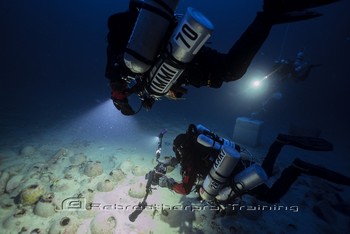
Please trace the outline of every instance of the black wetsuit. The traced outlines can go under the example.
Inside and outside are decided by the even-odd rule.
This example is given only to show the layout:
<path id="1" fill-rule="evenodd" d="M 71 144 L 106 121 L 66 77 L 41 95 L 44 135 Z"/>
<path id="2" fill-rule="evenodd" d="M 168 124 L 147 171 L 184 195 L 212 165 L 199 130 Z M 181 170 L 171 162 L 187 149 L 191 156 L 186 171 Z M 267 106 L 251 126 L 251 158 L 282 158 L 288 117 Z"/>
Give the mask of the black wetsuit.
<path id="1" fill-rule="evenodd" d="M 217 88 L 221 86 L 223 81 L 231 81 L 236 80 L 242 77 L 246 71 L 251 61 L 267 37 L 272 26 L 272 24 L 268 17 L 263 13 L 258 13 L 256 18 L 229 51 L 228 53 L 221 53 L 204 45 L 186 69 L 179 79 L 177 83 L 189 84 L 197 87 L 206 86 Z M 108 25 L 109 31 L 108 36 L 108 40 L 106 77 L 114 81 L 120 79 L 118 72 L 114 67 L 115 62 L 119 62 L 119 65 L 123 65 L 122 58 L 137 17 L 137 15 L 126 11 L 127 12 L 118 13 L 111 16 L 108 21 Z M 127 68 L 123 66 L 118 68 L 118 70 Z"/>
<path id="2" fill-rule="evenodd" d="M 288 192 L 290 188 L 297 179 L 301 174 L 305 174 L 318 177 L 340 185 L 350 185 L 350 178 L 336 172 L 320 166 L 305 162 L 297 158 L 293 162 L 293 164 L 283 170 L 280 177 L 278 178 L 270 188 L 265 184 L 263 184 L 254 189 L 249 192 L 249 194 L 253 195 L 259 199 L 271 203 L 275 203 L 279 202 L 282 197 Z M 268 177 L 271 177 L 274 165 L 277 157 L 285 144 L 275 141 L 270 147 L 268 152 L 262 164 L 262 167 L 265 171 Z"/>
<path id="3" fill-rule="evenodd" d="M 177 94 L 183 85 L 191 85 L 197 87 L 206 86 L 214 88 L 220 88 L 223 82 L 233 81 L 242 78 L 255 55 L 267 37 L 273 24 L 269 16 L 265 13 L 259 12 L 254 20 L 248 28 L 230 49 L 228 53 L 221 53 L 204 45 L 190 63 L 186 65 L 185 70 L 173 85 L 170 90 Z M 133 73 L 124 65 L 123 57 L 126 47 L 137 17 L 137 12 L 131 10 L 124 12 L 115 14 L 109 17 L 108 23 L 109 33 L 108 31 L 107 63 L 105 75 L 109 81 L 112 91 L 112 98 L 117 108 L 121 110 L 123 114 L 134 114 L 127 109 L 130 108 L 127 103 L 127 96 L 130 95 L 130 89 L 127 88 L 127 82 L 122 78 Z M 139 90 L 146 84 L 140 84 Z M 179 92 L 179 97 L 183 94 Z"/>
<path id="4" fill-rule="evenodd" d="M 197 137 L 190 132 L 192 131 L 187 131 L 187 133 L 178 135 L 174 141 L 174 151 L 181 165 L 183 173 L 183 179 L 181 183 L 175 183 L 172 188 L 177 193 L 185 195 L 191 192 L 198 175 L 205 177 L 209 172 L 216 157 L 220 151 L 200 145 L 197 141 Z M 266 184 L 262 184 L 251 190 L 242 193 L 250 194 L 260 200 L 270 203 L 277 203 L 289 190 L 293 184 L 301 174 L 305 174 L 321 178 L 337 184 L 346 185 L 350 186 L 350 178 L 341 174 L 320 166 L 305 162 L 296 158 L 290 166 L 284 169 L 280 176 L 270 188 Z M 283 135 L 287 139 L 293 139 L 293 136 L 284 135 L 280 134 L 270 146 L 261 166 L 264 170 L 269 178 L 273 175 L 273 169 L 278 156 L 285 145 L 290 145 L 307 150 L 316 151 L 329 151 L 333 150 L 332 144 L 320 138 L 302 138 L 306 143 L 301 145 L 296 141 L 290 143 L 281 141 Z M 235 176 L 246 168 L 245 163 L 241 162 L 236 165 L 231 175 L 232 183 Z M 240 147 L 236 145 L 238 152 Z M 211 161 L 207 159 L 212 158 Z"/>
<path id="5" fill-rule="evenodd" d="M 191 85 L 197 87 L 206 86 L 216 88 L 221 87 L 222 83 L 236 80 L 241 78 L 245 73 L 252 60 L 269 34 L 270 30 L 274 24 L 286 23 L 314 18 L 323 15 L 310 11 L 304 11 L 304 9 L 315 7 L 335 2 L 338 0 L 325 0 L 319 1 L 309 0 L 301 1 L 289 0 L 285 1 L 277 0 L 264 0 L 263 11 L 259 12 L 253 21 L 246 30 L 227 53 L 221 53 L 206 46 L 202 47 L 195 57 L 186 67 L 184 71 L 170 89 L 176 94 L 182 92 L 180 87 L 183 85 Z M 123 59 L 123 55 L 127 46 L 128 40 L 131 34 L 138 15 L 138 5 L 137 1 L 131 1 L 129 7 L 128 11 L 112 15 L 108 21 L 108 29 L 109 27 L 108 40 L 106 76 L 109 80 L 112 91 L 112 99 L 117 109 L 126 115 L 136 114 L 128 104 L 127 96 L 133 93 L 137 93 L 148 85 L 147 78 L 132 89 L 128 89 L 126 80 L 121 79 L 133 73 L 125 66 Z M 151 96 L 151 102 L 145 102 L 143 98 L 143 106 L 147 109 L 151 108 L 154 101 Z M 297 14 L 287 14 L 291 11 L 297 11 Z"/>

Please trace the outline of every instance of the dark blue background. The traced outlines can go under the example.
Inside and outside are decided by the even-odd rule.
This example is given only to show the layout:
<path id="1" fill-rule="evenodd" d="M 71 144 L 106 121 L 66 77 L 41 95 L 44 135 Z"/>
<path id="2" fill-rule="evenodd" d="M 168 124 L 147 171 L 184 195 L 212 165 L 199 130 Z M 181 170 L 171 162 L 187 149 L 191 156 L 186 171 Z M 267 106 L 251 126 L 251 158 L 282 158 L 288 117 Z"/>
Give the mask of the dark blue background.
<path id="1" fill-rule="evenodd" d="M 127 0 L 102 1 L 80 0 L 75 1 L 13 0 L 0 2 L 0 80 L 0 108 L 2 119 L 10 118 L 29 123 L 33 119 L 44 118 L 59 119 L 73 112 L 90 108 L 109 98 L 110 91 L 104 73 L 106 60 L 105 51 L 106 47 L 107 19 L 111 14 L 124 10 L 128 4 Z M 256 105 L 264 101 L 264 95 L 250 95 L 245 92 L 248 83 L 256 73 L 263 74 L 268 70 L 275 59 L 282 57 L 293 58 L 298 50 L 304 49 L 308 61 L 324 64 L 321 68 L 316 68 L 308 80 L 302 83 L 288 83 L 279 89 L 284 97 L 278 102 L 270 106 L 264 117 L 265 121 L 275 124 L 294 123 L 302 125 L 313 125 L 333 134 L 347 135 L 350 129 L 349 92 L 350 56 L 350 3 L 345 0 L 339 3 L 315 9 L 325 15 L 317 19 L 285 25 L 274 26 L 268 39 L 255 58 L 248 71 L 242 80 L 224 84 L 221 89 L 190 88 L 187 100 L 174 102 L 166 100 L 156 103 L 151 112 L 142 111 L 139 115 L 131 118 L 150 118 L 159 117 L 170 120 L 207 121 L 219 126 L 233 126 L 235 117 L 249 115 Z M 188 6 L 195 7 L 204 13 L 215 25 L 215 31 L 210 41 L 213 47 L 222 52 L 226 52 L 254 18 L 256 12 L 261 9 L 262 0 L 214 0 L 188 1 L 180 1 L 179 12 L 183 13 Z M 115 111 L 116 118 L 120 118 L 120 113 Z"/>

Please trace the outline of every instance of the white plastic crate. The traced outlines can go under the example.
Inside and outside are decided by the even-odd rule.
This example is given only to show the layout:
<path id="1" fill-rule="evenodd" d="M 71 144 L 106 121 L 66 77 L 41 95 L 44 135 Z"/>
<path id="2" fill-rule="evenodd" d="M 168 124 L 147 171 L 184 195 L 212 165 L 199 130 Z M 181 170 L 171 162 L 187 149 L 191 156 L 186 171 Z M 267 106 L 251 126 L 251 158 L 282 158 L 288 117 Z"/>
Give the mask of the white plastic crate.
<path id="1" fill-rule="evenodd" d="M 241 144 L 254 147 L 260 144 L 260 141 L 263 124 L 264 122 L 262 121 L 246 117 L 238 117 L 236 120 L 234 129 L 233 138 L 234 141 Z"/>

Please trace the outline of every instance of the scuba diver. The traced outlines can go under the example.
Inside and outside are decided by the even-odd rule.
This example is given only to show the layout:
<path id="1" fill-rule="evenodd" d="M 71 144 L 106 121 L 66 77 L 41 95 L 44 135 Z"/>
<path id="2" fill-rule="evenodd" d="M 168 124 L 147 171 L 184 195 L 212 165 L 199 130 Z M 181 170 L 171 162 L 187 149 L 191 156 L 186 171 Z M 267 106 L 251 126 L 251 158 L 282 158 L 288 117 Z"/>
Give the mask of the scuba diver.
<path id="1" fill-rule="evenodd" d="M 312 69 L 316 67 L 321 66 L 321 64 L 309 64 L 308 62 L 304 61 L 304 52 L 300 51 L 299 51 L 294 61 L 286 59 L 284 59 L 276 60 L 273 67 L 273 73 L 279 76 L 281 81 L 284 81 L 288 79 L 291 79 L 298 82 L 299 81 L 305 81 L 308 77 L 310 74 Z"/>
<path id="2" fill-rule="evenodd" d="M 251 112 L 250 117 L 253 118 L 261 117 L 261 116 L 266 110 L 268 106 L 272 104 L 273 101 L 277 101 L 281 99 L 283 95 L 280 90 L 283 82 L 290 80 L 297 82 L 301 82 L 306 80 L 309 76 L 312 69 L 316 67 L 321 66 L 321 64 L 310 64 L 304 60 L 304 51 L 299 51 L 296 56 L 295 60 L 281 59 L 275 61 L 271 72 L 263 78 L 254 82 L 253 85 L 257 87 L 265 80 L 269 82 L 267 90 L 269 94 L 268 95 L 263 102 L 252 108 L 256 110 Z"/>
<path id="3" fill-rule="evenodd" d="M 107 51 L 107 63 L 105 75 L 109 82 L 112 91 L 111 98 L 116 108 L 124 115 L 132 115 L 136 113 L 143 107 L 149 111 L 152 107 L 154 102 L 164 96 L 174 99 L 181 98 L 187 91 L 184 86 L 191 85 L 197 88 L 203 86 L 218 88 L 225 82 L 233 81 L 242 78 L 255 55 L 266 39 L 273 25 L 311 19 L 323 15 L 306 9 L 333 3 L 340 0 L 264 0 L 263 10 L 257 13 L 255 19 L 227 53 L 221 53 L 205 45 L 214 28 L 212 24 L 204 15 L 192 8 L 188 8 L 186 14 L 181 18 L 174 13 L 179 0 L 131 0 L 127 11 L 115 14 L 109 17 L 108 22 L 109 31 L 107 37 L 108 44 Z M 137 94 L 141 101 L 140 109 L 136 111 L 129 105 L 128 98 L 132 94 Z"/>
<path id="4" fill-rule="evenodd" d="M 160 163 L 155 168 L 155 172 L 159 174 L 153 178 L 153 184 L 157 184 L 161 187 L 166 187 L 180 194 L 186 195 L 195 190 L 200 195 L 200 199 L 218 205 L 227 204 L 245 194 L 251 195 L 262 201 L 270 203 L 278 203 L 301 174 L 309 175 L 318 177 L 340 185 L 350 185 L 350 178 L 343 175 L 320 166 L 309 163 L 297 158 L 293 162 L 290 166 L 284 169 L 280 176 L 270 188 L 265 183 L 272 175 L 275 162 L 279 154 L 284 146 L 291 146 L 310 151 L 333 151 L 333 145 L 325 139 L 310 137 L 303 137 L 279 134 L 275 140 L 270 146 L 261 166 L 249 159 L 244 159 L 241 155 L 246 149 L 224 138 L 218 136 L 202 125 L 197 125 L 190 124 L 185 134 L 179 134 L 174 140 L 173 147 L 176 157 L 168 158 L 168 163 Z M 172 167 L 178 163 L 181 165 L 182 182 L 179 183 L 166 175 L 166 166 L 171 165 Z"/>

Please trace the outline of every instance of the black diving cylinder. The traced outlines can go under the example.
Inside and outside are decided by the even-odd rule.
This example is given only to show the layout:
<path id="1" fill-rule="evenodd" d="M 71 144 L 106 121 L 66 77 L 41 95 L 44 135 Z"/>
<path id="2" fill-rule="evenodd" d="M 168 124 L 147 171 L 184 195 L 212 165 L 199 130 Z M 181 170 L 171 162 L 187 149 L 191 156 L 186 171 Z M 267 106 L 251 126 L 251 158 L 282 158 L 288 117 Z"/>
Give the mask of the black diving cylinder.
<path id="1" fill-rule="evenodd" d="M 211 35 L 214 29 L 213 24 L 202 14 L 198 11 L 192 8 L 188 8 L 186 13 L 175 29 L 170 39 L 164 52 L 160 56 L 155 65 L 151 68 L 149 79 L 150 84 L 146 88 L 148 93 L 155 98 L 158 98 L 166 94 L 185 69 L 185 65 L 191 61 Z"/>
<path id="2" fill-rule="evenodd" d="M 139 14 L 130 37 L 128 43 L 124 56 L 125 65 L 134 73 L 145 73 L 150 69 L 156 57 L 165 38 L 170 25 L 173 21 L 174 16 L 174 12 L 178 4 L 179 0 L 142 0 L 138 1 L 140 8 Z"/>
<path id="3" fill-rule="evenodd" d="M 209 173 L 206 177 L 201 188 L 200 187 L 199 193 L 202 199 L 210 201 L 214 199 L 226 183 L 230 176 L 233 170 L 239 161 L 240 159 L 240 154 L 238 151 L 231 147 L 223 145 L 221 151 L 214 163 Z"/>

